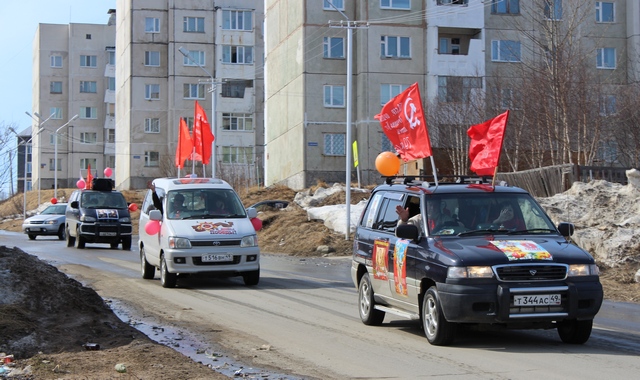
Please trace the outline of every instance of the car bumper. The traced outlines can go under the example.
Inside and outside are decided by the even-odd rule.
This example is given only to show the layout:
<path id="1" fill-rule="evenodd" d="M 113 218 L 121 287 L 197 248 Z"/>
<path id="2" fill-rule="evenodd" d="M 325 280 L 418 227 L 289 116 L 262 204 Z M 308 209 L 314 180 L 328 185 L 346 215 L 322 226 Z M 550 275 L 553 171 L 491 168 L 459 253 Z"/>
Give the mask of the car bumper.
<path id="1" fill-rule="evenodd" d="M 57 235 L 59 231 L 60 224 L 22 224 L 22 232 L 26 234 L 35 235 Z"/>
<path id="2" fill-rule="evenodd" d="M 469 323 L 518 323 L 554 321 L 566 319 L 593 319 L 599 310 L 603 299 L 603 293 L 602 286 L 598 280 L 593 281 L 566 282 L 551 284 L 532 284 L 526 287 L 503 284 L 470 285 L 448 284 L 438 284 L 438 291 L 444 315 L 449 322 Z M 549 306 L 514 306 L 514 295 L 545 295 L 547 294 L 560 294 L 562 304 Z"/>
<path id="3" fill-rule="evenodd" d="M 79 226 L 79 233 L 87 242 L 94 243 L 110 243 L 123 237 L 131 237 L 132 233 L 132 225 L 125 223 L 84 223 Z"/>
<path id="4" fill-rule="evenodd" d="M 236 246 L 232 249 L 216 248 L 167 249 L 163 249 L 169 273 L 182 273 L 180 274 L 195 273 L 214 272 L 219 274 L 236 275 L 250 271 L 259 270 L 260 252 L 259 247 L 240 247 Z M 212 261 L 208 262 L 203 260 L 207 255 L 228 255 L 232 256 L 230 261 Z"/>

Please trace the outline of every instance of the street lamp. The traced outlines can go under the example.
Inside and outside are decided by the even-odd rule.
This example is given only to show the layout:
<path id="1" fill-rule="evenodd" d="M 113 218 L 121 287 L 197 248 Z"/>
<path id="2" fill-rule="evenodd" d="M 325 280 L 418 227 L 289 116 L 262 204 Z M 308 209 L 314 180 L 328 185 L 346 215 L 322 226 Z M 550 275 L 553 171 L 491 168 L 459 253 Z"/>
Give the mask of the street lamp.
<path id="1" fill-rule="evenodd" d="M 39 207 L 41 203 L 41 165 L 40 161 L 41 157 L 41 144 L 39 144 L 38 149 L 38 205 Z M 27 111 L 24 113 L 34 120 L 38 122 L 39 129 L 42 129 L 44 124 L 56 114 L 54 111 L 47 119 L 43 120 L 42 119 L 41 115 L 36 112 L 32 115 Z M 33 152 L 33 145 L 32 147 L 32 154 Z"/>
<path id="2" fill-rule="evenodd" d="M 21 139 L 23 140 L 21 144 L 24 145 L 24 169 L 23 190 L 23 220 L 26 220 L 26 202 L 27 180 L 27 147 L 31 142 L 34 136 L 39 134 L 45 129 L 41 127 L 40 128 L 35 135 L 33 135 L 27 140 Z M 13 132 L 18 138 L 22 138 L 13 128 L 9 127 L 9 130 Z M 33 155 L 33 150 L 32 153 Z"/>
<path id="3" fill-rule="evenodd" d="M 56 130 L 54 134 L 54 198 L 57 199 L 57 173 L 58 169 L 57 154 L 58 148 L 57 150 L 58 142 L 58 132 L 62 129 L 66 127 L 73 121 L 78 118 L 77 114 L 74 116 L 68 121 L 63 125 L 57 129 Z"/>
<path id="4" fill-rule="evenodd" d="M 181 46 L 178 50 L 182 55 L 202 69 L 210 78 L 211 82 L 212 106 L 212 110 L 211 112 L 213 120 L 211 124 L 212 132 L 214 136 L 214 140 L 212 144 L 212 156 L 211 160 L 212 164 L 212 178 L 216 178 L 216 139 L 218 138 L 217 131 L 216 103 L 216 89 L 216 83 L 212 74 L 203 67 L 200 63 L 196 61 L 189 55 L 190 51 Z"/>

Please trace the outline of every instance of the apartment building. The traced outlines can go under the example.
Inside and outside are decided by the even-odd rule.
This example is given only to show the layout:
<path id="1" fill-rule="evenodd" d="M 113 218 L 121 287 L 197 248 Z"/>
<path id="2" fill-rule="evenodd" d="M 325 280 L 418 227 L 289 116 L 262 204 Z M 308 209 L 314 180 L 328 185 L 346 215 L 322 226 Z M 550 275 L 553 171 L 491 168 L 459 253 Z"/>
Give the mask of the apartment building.
<path id="1" fill-rule="evenodd" d="M 117 0 L 116 79 L 116 147 L 115 170 L 116 186 L 121 189 L 144 188 L 149 179 L 178 175 L 174 162 L 180 118 L 184 118 L 191 131 L 193 127 L 195 101 L 204 108 L 215 136 L 215 158 L 216 176 L 228 180 L 241 178 L 255 184 L 263 182 L 263 62 L 263 2 L 248 0 Z M 180 175 L 191 173 L 191 164 L 188 160 Z M 213 169 L 211 163 L 204 168 L 204 175 L 210 177 Z M 197 174 L 203 175 L 201 163 L 196 162 Z"/>
<path id="2" fill-rule="evenodd" d="M 67 24 L 39 24 L 33 43 L 33 94 L 31 115 L 35 118 L 31 129 L 33 153 L 30 167 L 33 185 L 27 187 L 46 189 L 54 188 L 54 181 L 57 177 L 57 188 L 73 187 L 81 175 L 85 178 L 90 165 L 93 175 L 101 174 L 104 168 L 115 166 L 115 9 L 106 12 L 107 22 L 103 25 L 75 23 Z"/>

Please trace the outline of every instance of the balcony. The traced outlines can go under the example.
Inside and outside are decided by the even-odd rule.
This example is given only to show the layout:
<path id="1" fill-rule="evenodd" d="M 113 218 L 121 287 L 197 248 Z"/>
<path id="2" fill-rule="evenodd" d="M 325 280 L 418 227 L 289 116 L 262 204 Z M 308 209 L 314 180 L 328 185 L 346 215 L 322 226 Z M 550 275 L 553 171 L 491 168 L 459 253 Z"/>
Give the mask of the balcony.
<path id="1" fill-rule="evenodd" d="M 431 55 L 431 61 L 429 64 L 429 74 L 434 76 L 443 75 L 468 76 L 484 76 L 485 72 L 485 63 L 484 42 L 479 39 L 469 39 L 468 54 L 439 54 L 436 47 L 436 54 Z"/>

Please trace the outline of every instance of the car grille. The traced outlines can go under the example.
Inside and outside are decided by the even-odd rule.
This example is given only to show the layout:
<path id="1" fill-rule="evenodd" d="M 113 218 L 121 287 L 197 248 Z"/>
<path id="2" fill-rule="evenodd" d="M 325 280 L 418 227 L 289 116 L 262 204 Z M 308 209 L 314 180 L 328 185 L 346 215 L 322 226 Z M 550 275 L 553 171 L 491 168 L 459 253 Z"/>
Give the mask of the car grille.
<path id="1" fill-rule="evenodd" d="M 236 255 L 233 256 L 233 261 L 221 262 L 202 262 L 201 257 L 194 257 L 192 258 L 193 262 L 194 265 L 203 266 L 217 266 L 234 265 L 239 264 L 242 256 Z"/>
<path id="2" fill-rule="evenodd" d="M 568 266 L 563 264 L 555 264 L 543 265 L 539 264 L 521 265 L 505 265 L 495 266 L 494 270 L 499 280 L 504 281 L 552 281 L 565 279 L 567 275 Z"/>
<path id="3" fill-rule="evenodd" d="M 191 240 L 191 246 L 194 247 L 201 247 L 222 246 L 239 246 L 240 244 L 240 240 Z"/>
<path id="4" fill-rule="evenodd" d="M 82 232 L 95 234 L 97 230 L 97 232 L 119 232 L 122 234 L 130 234 L 133 228 L 129 225 L 123 225 L 117 226 L 119 225 L 91 224 L 83 224 L 81 227 Z"/>
<path id="5" fill-rule="evenodd" d="M 37 225 L 45 223 L 42 221 L 30 221 L 28 224 Z"/>

